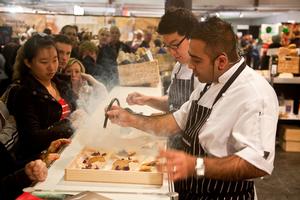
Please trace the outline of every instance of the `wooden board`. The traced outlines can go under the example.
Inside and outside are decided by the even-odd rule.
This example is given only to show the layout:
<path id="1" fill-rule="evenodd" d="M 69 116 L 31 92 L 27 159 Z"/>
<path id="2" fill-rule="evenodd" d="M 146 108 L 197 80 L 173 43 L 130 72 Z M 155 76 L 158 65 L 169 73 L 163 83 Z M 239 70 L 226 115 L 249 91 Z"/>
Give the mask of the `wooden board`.
<path id="1" fill-rule="evenodd" d="M 154 169 L 150 172 L 144 172 L 136 170 L 122 171 L 124 170 L 112 170 L 111 167 L 112 165 L 107 162 L 107 165 L 111 166 L 106 166 L 102 169 L 83 169 L 78 166 L 78 162 L 84 154 L 85 152 L 93 150 L 96 151 L 98 150 L 96 149 L 85 147 L 65 169 L 65 174 L 64 178 L 68 181 L 86 181 L 97 182 L 120 183 L 144 184 L 151 185 L 162 185 L 163 181 L 163 174 L 159 172 Z M 109 152 L 107 156 L 110 159 L 114 159 L 110 156 L 115 153 Z M 141 159 L 138 164 L 142 165 L 143 161 Z"/>

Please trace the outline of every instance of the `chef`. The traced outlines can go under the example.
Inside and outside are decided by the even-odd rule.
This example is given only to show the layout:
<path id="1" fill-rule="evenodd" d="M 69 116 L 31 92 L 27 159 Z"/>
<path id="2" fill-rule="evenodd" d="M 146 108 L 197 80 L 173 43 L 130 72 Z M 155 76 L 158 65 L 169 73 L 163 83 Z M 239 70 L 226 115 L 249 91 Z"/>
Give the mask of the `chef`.
<path id="1" fill-rule="evenodd" d="M 158 135 L 171 135 L 183 129 L 183 137 L 184 151 L 168 150 L 160 150 L 160 157 L 166 158 L 166 162 L 162 165 L 162 169 L 170 173 L 173 180 L 179 185 L 179 199 L 254 199 L 255 194 L 253 179 L 271 174 L 275 155 L 275 139 L 278 114 L 278 103 L 276 95 L 273 89 L 267 81 L 245 64 L 244 59 L 240 57 L 238 53 L 236 37 L 230 24 L 214 16 L 196 25 L 192 31 L 189 52 L 191 58 L 189 66 L 201 82 L 206 83 L 204 88 L 199 87 L 195 89 L 190 98 L 179 110 L 171 114 L 151 117 L 131 114 L 116 105 L 107 113 L 111 121 L 122 126 L 131 126 Z"/>
<path id="2" fill-rule="evenodd" d="M 162 17 L 157 30 L 160 35 L 162 35 L 164 46 L 175 59 L 177 62 L 174 67 L 172 72 L 171 79 L 171 83 L 168 89 L 168 95 L 162 96 L 148 96 L 135 92 L 128 95 L 127 99 L 128 105 L 147 105 L 166 112 L 178 110 L 182 104 L 186 102 L 189 98 L 194 89 L 196 88 L 199 83 L 198 79 L 193 75 L 193 70 L 188 68 L 189 57 L 188 53 L 189 43 L 189 39 L 192 28 L 197 22 L 197 18 L 188 10 L 183 8 L 173 8 L 168 10 Z"/>
<path id="3" fill-rule="evenodd" d="M 173 112 L 178 110 L 189 98 L 194 89 L 200 84 L 197 78 L 193 75 L 193 70 L 188 68 L 188 63 L 190 58 L 188 53 L 189 43 L 189 39 L 192 29 L 197 22 L 197 19 L 190 10 L 182 8 L 170 8 L 162 17 L 158 27 L 158 33 L 163 37 L 164 46 L 175 59 L 177 61 L 172 71 L 171 79 L 171 83 L 167 91 L 169 94 L 162 96 L 148 96 L 136 92 L 129 94 L 126 100 L 129 105 L 147 105 L 165 112 Z M 171 148 L 178 149 L 182 149 L 181 134 L 179 133 L 169 137 L 168 143 Z"/>

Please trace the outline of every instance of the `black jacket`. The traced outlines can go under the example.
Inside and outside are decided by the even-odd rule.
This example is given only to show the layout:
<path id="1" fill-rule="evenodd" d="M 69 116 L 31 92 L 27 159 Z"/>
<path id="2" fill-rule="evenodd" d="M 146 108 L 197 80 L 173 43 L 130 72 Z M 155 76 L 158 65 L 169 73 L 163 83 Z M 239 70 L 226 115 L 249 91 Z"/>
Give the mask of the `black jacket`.
<path id="1" fill-rule="evenodd" d="M 24 169 L 18 169 L 18 168 L 14 160 L 10 155 L 2 143 L 0 143 L 0 157 L 1 161 L 0 170 L 0 199 L 3 200 L 10 200 L 14 199 L 22 193 L 22 189 L 29 186 L 32 182 L 31 181 L 25 173 Z"/>
<path id="2" fill-rule="evenodd" d="M 69 138 L 73 133 L 70 121 L 66 119 L 64 120 L 60 120 L 62 109 L 60 104 L 52 97 L 44 86 L 32 76 L 30 75 L 25 79 L 21 81 L 21 85 L 15 95 L 14 101 L 15 103 L 15 112 L 14 110 L 19 136 L 19 150 L 17 153 L 17 157 L 23 161 L 29 159 L 31 160 L 37 158 L 41 151 L 45 150 L 50 144 L 53 141 L 60 138 Z M 75 110 L 75 103 L 74 94 L 70 87 L 70 82 L 58 78 L 57 74 L 52 80 L 56 85 L 60 93 L 61 97 L 65 99 L 69 104 L 72 111 Z"/>

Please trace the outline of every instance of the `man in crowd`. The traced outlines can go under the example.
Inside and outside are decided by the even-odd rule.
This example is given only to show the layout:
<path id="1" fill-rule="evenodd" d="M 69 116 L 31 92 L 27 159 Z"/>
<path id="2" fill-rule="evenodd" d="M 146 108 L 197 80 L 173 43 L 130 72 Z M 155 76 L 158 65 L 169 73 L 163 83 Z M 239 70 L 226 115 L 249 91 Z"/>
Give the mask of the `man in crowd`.
<path id="1" fill-rule="evenodd" d="M 73 25 L 66 25 L 61 29 L 60 34 L 66 35 L 71 41 L 72 43 L 72 48 L 71 57 L 79 59 L 78 47 L 79 43 L 77 27 Z"/>
<path id="2" fill-rule="evenodd" d="M 58 53 L 59 67 L 58 71 L 61 72 L 66 66 L 71 55 L 72 49 L 72 41 L 65 35 L 59 34 L 54 37 L 55 45 Z"/>

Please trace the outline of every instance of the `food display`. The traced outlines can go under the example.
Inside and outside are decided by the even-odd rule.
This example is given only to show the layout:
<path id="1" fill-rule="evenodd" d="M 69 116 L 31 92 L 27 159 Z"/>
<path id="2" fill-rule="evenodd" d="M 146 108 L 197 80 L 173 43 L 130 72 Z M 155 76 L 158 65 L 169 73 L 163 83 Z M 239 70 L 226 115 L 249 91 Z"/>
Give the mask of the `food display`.
<path id="1" fill-rule="evenodd" d="M 148 184 L 153 185 L 162 185 L 163 178 L 163 174 L 157 171 L 156 167 L 157 163 L 155 156 L 151 155 L 144 155 L 140 152 L 125 150 L 112 151 L 108 150 L 85 147 L 67 167 L 65 170 L 65 180 L 74 181 L 89 181 L 100 182 L 123 183 Z"/>

